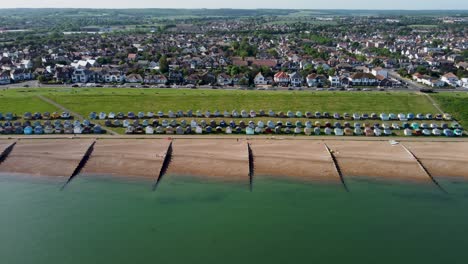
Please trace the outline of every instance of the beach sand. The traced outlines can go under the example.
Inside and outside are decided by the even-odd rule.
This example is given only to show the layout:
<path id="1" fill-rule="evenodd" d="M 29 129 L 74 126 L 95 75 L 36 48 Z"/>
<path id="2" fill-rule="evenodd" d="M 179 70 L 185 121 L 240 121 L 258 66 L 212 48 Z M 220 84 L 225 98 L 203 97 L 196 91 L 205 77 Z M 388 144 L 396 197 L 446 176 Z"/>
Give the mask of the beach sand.
<path id="1" fill-rule="evenodd" d="M 468 180 L 468 143 L 464 142 L 417 142 L 419 143 L 409 142 L 403 144 L 412 151 L 414 155 L 418 158 L 431 175 L 435 177 L 448 177 L 463 180 Z"/>
<path id="2" fill-rule="evenodd" d="M 226 140 L 192 140 L 176 139 L 173 144 L 173 154 L 171 162 L 169 166 L 167 177 L 188 176 L 203 179 L 230 182 L 239 182 L 249 184 L 249 167 L 248 150 L 246 141 Z"/>
<path id="3" fill-rule="evenodd" d="M 0 173 L 12 173 L 36 176 L 70 177 L 87 151 L 93 140 L 86 140 L 48 139 L 46 140 L 20 140 L 6 159 L 0 166 Z"/>
<path id="4" fill-rule="evenodd" d="M 108 176 L 149 178 L 157 180 L 170 142 L 169 140 L 99 140 L 94 147 L 94 151 L 79 176 L 91 175 Z"/>
<path id="5" fill-rule="evenodd" d="M 371 178 L 377 180 L 392 180 L 408 182 L 431 183 L 431 179 L 424 171 L 413 157 L 400 145 L 393 146 L 388 142 L 379 142 L 371 141 L 367 142 L 345 141 L 327 141 L 326 143 L 334 154 L 345 178 L 347 177 L 362 177 Z"/>
<path id="6" fill-rule="evenodd" d="M 1 154 L 15 141 L 11 141 L 9 140 L 7 141 L 5 140 L 3 141 L 4 140 L 0 141 L 0 154 Z"/>
<path id="7" fill-rule="evenodd" d="M 340 183 L 341 180 L 334 166 L 333 161 L 325 146 L 322 142 L 312 141 L 276 140 L 251 140 L 251 146 L 254 158 L 254 166 L 255 178 L 268 177 L 281 178 L 305 181 L 310 181 L 328 183 Z"/>

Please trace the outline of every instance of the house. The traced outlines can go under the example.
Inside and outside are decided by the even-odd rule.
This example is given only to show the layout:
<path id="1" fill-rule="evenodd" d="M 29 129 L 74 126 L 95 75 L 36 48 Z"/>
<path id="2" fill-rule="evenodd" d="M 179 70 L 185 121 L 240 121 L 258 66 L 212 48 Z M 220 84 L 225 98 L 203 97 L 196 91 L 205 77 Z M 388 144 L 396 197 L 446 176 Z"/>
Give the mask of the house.
<path id="1" fill-rule="evenodd" d="M 459 79 L 458 78 L 455 74 L 451 73 L 447 73 L 441 77 L 441 80 L 451 86 L 455 86 L 454 87 L 458 86 Z"/>
<path id="2" fill-rule="evenodd" d="M 384 78 L 388 78 L 388 71 L 380 67 L 375 67 L 377 68 L 372 69 L 371 73 L 375 76 L 380 75 L 386 77 Z"/>
<path id="3" fill-rule="evenodd" d="M 282 86 L 288 86 L 290 81 L 289 75 L 286 73 L 281 71 L 281 72 L 276 73 L 274 76 L 274 82 L 279 85 Z"/>
<path id="4" fill-rule="evenodd" d="M 303 78 L 299 73 L 295 72 L 291 74 L 290 75 L 290 81 L 291 85 L 295 87 L 299 87 L 302 86 Z"/>
<path id="5" fill-rule="evenodd" d="M 104 74 L 104 78 L 105 82 L 112 83 L 121 83 L 125 81 L 125 76 L 123 73 L 123 72 L 116 70 L 110 70 Z"/>
<path id="6" fill-rule="evenodd" d="M 130 74 L 125 77 L 126 82 L 131 83 L 142 83 L 143 81 L 143 79 L 141 75 L 139 74 Z"/>
<path id="7" fill-rule="evenodd" d="M 224 73 L 222 73 L 217 76 L 217 84 L 223 86 L 233 85 L 232 84 L 232 78 L 228 75 Z"/>
<path id="8" fill-rule="evenodd" d="M 15 69 L 10 72 L 10 79 L 16 82 L 28 80 L 32 80 L 33 79 L 33 75 L 31 70 L 25 69 Z"/>
<path id="9" fill-rule="evenodd" d="M 168 82 L 175 84 L 180 84 L 184 82 L 183 74 L 181 72 L 175 71 L 170 71 L 168 75 Z"/>
<path id="10" fill-rule="evenodd" d="M 468 78 L 462 78 L 461 81 L 461 85 L 463 88 L 467 88 L 468 90 Z"/>
<path id="11" fill-rule="evenodd" d="M 149 84 L 165 84 L 169 81 L 168 80 L 164 75 L 146 75 L 144 79 L 144 83 Z"/>
<path id="12" fill-rule="evenodd" d="M 10 84 L 11 82 L 10 74 L 8 72 L 4 71 L 0 73 L 0 85 Z"/>
<path id="13" fill-rule="evenodd" d="M 265 78 L 260 71 L 255 77 L 254 80 L 254 84 L 257 86 L 266 85 L 267 83 L 266 79 Z"/>
<path id="14" fill-rule="evenodd" d="M 328 79 L 332 87 L 340 87 L 341 85 L 341 81 L 339 76 L 329 76 L 329 78 Z"/>
<path id="15" fill-rule="evenodd" d="M 239 74 L 234 77 L 233 78 L 233 85 L 237 85 L 235 86 L 242 85 L 248 85 L 249 83 L 249 77 L 244 74 Z M 268 84 L 268 82 L 269 81 L 265 80 L 266 84 Z"/>
<path id="16" fill-rule="evenodd" d="M 72 74 L 72 82 L 75 83 L 85 83 L 89 81 L 90 75 L 90 71 L 86 69 L 75 69 Z"/>
<path id="17" fill-rule="evenodd" d="M 324 75 L 320 75 L 313 73 L 311 74 L 309 74 L 306 78 L 307 85 L 310 87 L 319 87 L 324 86 L 322 85 L 326 82 L 326 78 Z"/>
<path id="18" fill-rule="evenodd" d="M 357 72 L 359 73 L 355 73 L 349 77 L 349 79 L 353 86 L 373 86 L 378 85 L 378 81 L 376 77 L 372 74 L 371 73 L 367 73 Z"/>

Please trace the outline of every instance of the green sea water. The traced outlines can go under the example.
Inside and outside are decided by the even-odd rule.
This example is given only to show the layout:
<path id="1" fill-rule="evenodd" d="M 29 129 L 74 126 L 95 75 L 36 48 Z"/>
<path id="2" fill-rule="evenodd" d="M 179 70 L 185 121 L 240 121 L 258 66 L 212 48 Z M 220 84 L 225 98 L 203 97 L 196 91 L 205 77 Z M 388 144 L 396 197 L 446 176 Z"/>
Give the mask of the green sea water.
<path id="1" fill-rule="evenodd" d="M 256 178 L 251 192 L 246 185 L 206 182 L 166 176 L 155 191 L 151 191 L 151 182 L 82 177 L 78 177 L 61 192 L 61 182 L 54 180 L 42 180 L 2 176 L 0 182 L 0 263 L 72 264 L 77 263 L 468 263 L 468 183 L 441 182 L 450 194 L 445 194 L 433 186 L 382 183 L 347 179 L 350 192 L 346 192 L 342 186 L 329 186 Z"/>

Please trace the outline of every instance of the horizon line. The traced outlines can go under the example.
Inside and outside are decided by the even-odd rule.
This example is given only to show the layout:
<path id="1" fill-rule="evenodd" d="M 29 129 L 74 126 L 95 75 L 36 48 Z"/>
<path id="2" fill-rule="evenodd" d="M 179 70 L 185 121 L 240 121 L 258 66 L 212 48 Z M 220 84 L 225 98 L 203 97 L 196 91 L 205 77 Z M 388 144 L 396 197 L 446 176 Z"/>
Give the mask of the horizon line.
<path id="1" fill-rule="evenodd" d="M 357 9 L 349 8 L 344 9 L 328 8 L 320 8 L 316 9 L 304 8 L 230 8 L 226 7 L 216 8 L 194 8 L 172 7 L 132 7 L 110 8 L 103 7 L 99 8 L 87 7 L 0 7 L 0 10 L 15 10 L 22 9 L 26 10 L 43 9 L 71 9 L 104 10 L 139 10 L 143 9 L 168 10 L 291 10 L 314 11 L 346 11 L 350 10 L 355 11 L 454 11 L 467 12 L 468 9 L 384 9 L 371 9 L 355 8 Z"/>

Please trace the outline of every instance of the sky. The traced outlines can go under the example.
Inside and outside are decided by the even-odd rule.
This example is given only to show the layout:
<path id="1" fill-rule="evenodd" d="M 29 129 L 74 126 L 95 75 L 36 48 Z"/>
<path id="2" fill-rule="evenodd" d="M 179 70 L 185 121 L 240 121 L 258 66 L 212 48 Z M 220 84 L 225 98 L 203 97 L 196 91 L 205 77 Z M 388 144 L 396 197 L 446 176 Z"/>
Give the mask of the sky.
<path id="1" fill-rule="evenodd" d="M 414 10 L 425 9 L 438 10 L 442 9 L 463 10 L 468 10 L 468 0 L 384 0 L 380 1 L 376 0 L 290 0 L 286 1 L 282 0 L 205 0 L 103 0 L 15 0 L 13 1 L 1 0 L 0 8 L 42 8 L 47 7 L 66 8 L 70 7 L 75 8 L 238 8 L 242 9 L 261 8 L 307 9 L 409 9 Z"/>

